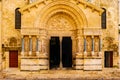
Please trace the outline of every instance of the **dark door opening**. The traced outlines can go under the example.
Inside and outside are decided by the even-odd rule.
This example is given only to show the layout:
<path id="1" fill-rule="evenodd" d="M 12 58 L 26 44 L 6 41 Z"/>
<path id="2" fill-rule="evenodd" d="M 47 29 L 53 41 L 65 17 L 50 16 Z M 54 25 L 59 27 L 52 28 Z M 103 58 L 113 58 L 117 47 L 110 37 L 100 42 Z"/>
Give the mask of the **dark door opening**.
<path id="1" fill-rule="evenodd" d="M 18 67 L 18 51 L 9 51 L 9 67 Z"/>
<path id="2" fill-rule="evenodd" d="M 105 51 L 104 58 L 105 58 L 104 61 L 104 66 L 107 67 L 113 67 L 113 51 Z"/>
<path id="3" fill-rule="evenodd" d="M 63 37 L 62 42 L 62 61 L 63 67 L 69 68 L 72 67 L 72 42 L 71 37 Z"/>
<path id="4" fill-rule="evenodd" d="M 54 68 L 58 68 L 60 63 L 60 44 L 59 37 L 51 37 L 50 44 L 50 61 L 49 59 L 50 63 L 50 69 Z"/>

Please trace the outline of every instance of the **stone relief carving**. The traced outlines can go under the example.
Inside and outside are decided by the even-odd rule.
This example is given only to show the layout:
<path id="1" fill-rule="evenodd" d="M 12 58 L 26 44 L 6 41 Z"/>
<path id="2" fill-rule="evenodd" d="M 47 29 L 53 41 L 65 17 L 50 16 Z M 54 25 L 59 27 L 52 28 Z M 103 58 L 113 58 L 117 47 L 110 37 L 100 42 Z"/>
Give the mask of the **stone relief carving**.
<path id="1" fill-rule="evenodd" d="M 24 46 L 25 52 L 29 52 L 29 38 L 30 37 L 26 36 L 24 38 Z"/>
<path id="2" fill-rule="evenodd" d="M 56 30 L 68 30 L 72 29 L 73 25 L 72 27 L 71 22 L 75 22 L 71 19 L 71 18 L 65 15 L 59 14 L 55 16 L 54 16 L 48 21 L 48 25 L 49 29 Z M 71 20 L 72 20 L 73 21 L 71 21 Z"/>
<path id="3" fill-rule="evenodd" d="M 94 50 L 95 52 L 99 52 L 99 37 L 94 37 Z"/>
<path id="4" fill-rule="evenodd" d="M 32 51 L 35 52 L 36 50 L 36 37 L 34 37 L 36 36 L 32 37 Z"/>
<path id="5" fill-rule="evenodd" d="M 92 50 L 92 38 L 90 37 L 88 37 L 86 38 L 87 42 L 87 52 L 91 52 Z"/>
<path id="6" fill-rule="evenodd" d="M 42 53 L 47 53 L 46 48 L 47 45 L 46 44 L 45 40 L 43 39 L 41 43 L 41 49 Z"/>
<path id="7" fill-rule="evenodd" d="M 83 37 L 80 37 L 78 40 L 78 50 L 79 54 L 81 52 L 83 52 L 83 46 L 84 48 L 83 43 Z"/>

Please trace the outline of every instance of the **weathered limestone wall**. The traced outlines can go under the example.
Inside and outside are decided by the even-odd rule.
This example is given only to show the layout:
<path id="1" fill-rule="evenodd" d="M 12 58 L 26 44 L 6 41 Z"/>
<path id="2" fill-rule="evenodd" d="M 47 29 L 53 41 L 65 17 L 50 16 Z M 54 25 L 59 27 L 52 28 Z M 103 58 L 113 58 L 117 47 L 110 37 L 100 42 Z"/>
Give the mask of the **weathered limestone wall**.
<path id="1" fill-rule="evenodd" d="M 118 4 L 119 2 L 118 7 L 119 13 L 118 11 L 119 17 L 119 24 L 120 24 L 120 0 L 118 0 Z M 120 29 L 120 25 L 119 25 L 119 29 Z"/>
<path id="2" fill-rule="evenodd" d="M 26 57 L 22 57 L 21 60 L 21 70 L 26 71 L 35 71 L 44 70 L 48 70 L 49 66 L 48 64 L 48 60 L 45 58 L 41 58 L 37 57 L 39 58 L 33 57 L 29 58 L 29 57 L 24 58 Z"/>
<path id="3" fill-rule="evenodd" d="M 1 24 L 0 25 L 0 72 L 1 70 L 2 58 L 2 31 L 1 33 L 2 29 Z M 0 0 L 0 24 L 2 22 L 1 19 L 2 11 L 1 13 L 2 9 L 1 11 L 2 8 L 1 5 L 2 7 L 1 2 Z"/>
<path id="4" fill-rule="evenodd" d="M 17 41 L 17 45 L 14 46 L 14 48 L 18 47 L 19 46 L 20 48 L 21 40 L 21 36 L 20 31 L 15 29 L 15 9 L 19 7 L 25 6 L 27 3 L 25 0 L 2 0 L 2 4 L 0 1 L 0 24 L 1 22 L 0 27 L 0 55 L 1 55 L 2 52 L 3 56 L 0 56 L 0 70 L 1 70 L 1 63 L 2 65 L 2 69 L 8 69 L 9 67 L 9 50 L 5 51 L 4 51 L 5 49 L 2 50 L 1 48 L 3 43 L 4 45 L 4 47 L 9 47 L 11 46 L 10 43 L 14 43 L 15 42 L 10 42 L 10 39 L 14 37 Z M 18 66 L 21 66 L 19 65 L 20 63 L 20 56 L 18 56 Z M 19 54 L 20 49 L 18 52 Z M 2 12 L 2 17 L 1 15 Z M 1 21 L 2 19 L 2 23 Z"/>
<path id="5" fill-rule="evenodd" d="M 16 8 L 24 6 L 26 3 L 26 1 L 24 0 L 2 0 L 2 4 L 3 2 L 2 7 L 2 43 L 6 45 L 8 45 L 9 44 L 8 39 L 11 39 L 9 38 L 14 37 L 20 40 L 21 38 L 20 31 L 15 29 L 15 10 Z"/>
<path id="6" fill-rule="evenodd" d="M 107 18 L 107 27 L 106 25 L 107 28 L 102 30 L 103 34 L 102 32 L 102 55 L 103 61 L 102 59 L 103 66 L 104 68 L 104 51 L 113 51 L 113 55 L 114 53 L 113 58 L 113 66 L 116 66 L 116 64 L 118 68 L 118 63 L 117 65 L 118 61 L 118 50 L 116 51 L 112 48 L 107 47 L 110 45 L 106 45 L 108 44 L 108 41 L 106 41 L 106 37 L 110 37 L 114 39 L 113 41 L 113 45 L 114 43 L 118 48 L 118 36 L 119 38 L 118 33 L 118 22 L 119 24 L 118 18 L 119 14 L 118 13 L 118 1 L 120 0 L 94 0 L 90 3 L 94 3 L 93 4 L 98 6 L 102 8 L 105 8 L 106 10 L 106 12 L 107 16 L 106 14 Z M 113 47 L 115 46 L 110 46 L 112 47 Z"/>
<path id="7" fill-rule="evenodd" d="M 86 59 L 88 58 L 84 59 L 84 70 L 94 70 L 99 71 L 97 70 L 102 70 L 102 61 L 101 60 L 103 59 L 99 58 L 93 58 L 89 59 L 91 58 Z"/>

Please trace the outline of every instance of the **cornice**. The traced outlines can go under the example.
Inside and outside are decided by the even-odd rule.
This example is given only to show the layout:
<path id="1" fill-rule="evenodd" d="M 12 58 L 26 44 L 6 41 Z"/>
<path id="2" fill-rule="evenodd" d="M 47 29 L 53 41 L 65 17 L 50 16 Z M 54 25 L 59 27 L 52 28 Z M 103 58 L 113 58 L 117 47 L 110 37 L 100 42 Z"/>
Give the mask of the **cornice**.
<path id="1" fill-rule="evenodd" d="M 79 4 L 83 5 L 85 9 L 88 8 L 90 8 L 92 12 L 96 11 L 99 12 L 100 16 L 103 11 L 104 10 L 90 3 L 83 0 L 39 0 L 37 1 L 32 3 L 20 8 L 20 10 L 19 10 L 22 14 L 26 11 L 30 12 L 31 8 L 38 8 L 40 4 L 42 4 L 46 5 L 52 2 L 63 1 L 68 1 L 74 4 L 76 4 L 76 6 L 79 6 Z"/>

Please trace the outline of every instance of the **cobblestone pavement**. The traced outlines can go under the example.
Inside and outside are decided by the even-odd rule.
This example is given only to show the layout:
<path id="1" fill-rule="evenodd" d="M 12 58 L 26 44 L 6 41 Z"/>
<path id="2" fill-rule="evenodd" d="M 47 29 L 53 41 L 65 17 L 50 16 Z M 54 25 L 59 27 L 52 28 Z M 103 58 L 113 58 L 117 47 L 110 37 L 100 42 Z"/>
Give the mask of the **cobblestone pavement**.
<path id="1" fill-rule="evenodd" d="M 32 72 L 27 71 L 23 71 L 11 69 L 3 71 L 0 73 L 0 80 L 107 80 L 105 79 L 109 80 L 107 79 L 112 80 L 120 80 L 120 70 L 114 70 L 110 69 L 102 71 L 89 71 L 73 70 L 46 70 L 48 71 L 42 70 L 38 72 L 30 71 Z"/>

